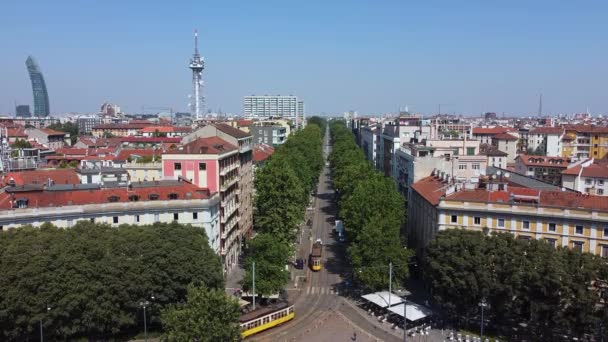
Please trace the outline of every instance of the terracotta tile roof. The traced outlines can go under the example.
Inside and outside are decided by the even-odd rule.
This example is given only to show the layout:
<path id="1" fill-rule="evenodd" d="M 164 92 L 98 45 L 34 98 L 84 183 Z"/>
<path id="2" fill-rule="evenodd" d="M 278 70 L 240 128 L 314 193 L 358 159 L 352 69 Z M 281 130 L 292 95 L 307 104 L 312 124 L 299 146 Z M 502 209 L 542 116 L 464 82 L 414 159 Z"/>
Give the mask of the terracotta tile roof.
<path id="1" fill-rule="evenodd" d="M 27 134 L 26 134 L 24 129 L 22 128 L 7 128 L 7 133 L 8 137 L 14 137 L 23 138 L 27 137 Z"/>
<path id="2" fill-rule="evenodd" d="M 126 187 L 83 190 L 76 189 L 72 190 L 56 191 L 48 191 L 42 190 L 12 193 L 6 192 L 0 194 L 0 209 L 11 209 L 11 200 L 15 198 L 23 198 L 28 200 L 28 208 L 45 207 L 56 207 L 70 205 L 105 204 L 111 202 L 110 198 L 114 196 L 115 202 L 127 203 L 131 201 L 130 197 L 134 195 L 139 196 L 138 201 L 149 201 L 150 195 L 154 195 L 158 196 L 158 200 L 168 200 L 170 194 L 176 194 L 178 200 L 189 199 L 193 200 L 198 199 L 208 199 L 210 196 L 208 189 L 200 188 L 187 182 L 181 182 L 178 184 L 166 185 L 162 182 L 156 182 L 157 186 L 143 187 L 134 187 L 128 190 Z"/>
<path id="3" fill-rule="evenodd" d="M 581 176 L 585 177 L 604 178 L 608 178 L 608 165 L 602 164 L 603 165 L 597 164 L 592 164 L 585 167 L 581 165 L 574 166 L 563 171 L 562 172 L 563 175 L 574 175 L 576 176 L 580 174 Z"/>
<path id="4" fill-rule="evenodd" d="M 518 140 L 518 138 L 510 134 L 506 133 L 500 133 L 493 136 L 492 139 L 503 140 L 508 140 L 513 141 Z"/>
<path id="5" fill-rule="evenodd" d="M 274 148 L 266 144 L 258 144 L 254 146 L 253 151 L 253 161 L 256 162 L 260 162 L 264 161 L 270 157 L 274 152 Z"/>
<path id="6" fill-rule="evenodd" d="M 95 125 L 95 126 L 91 128 L 95 130 L 104 129 L 110 130 L 114 129 L 123 130 L 128 130 L 132 129 L 135 130 L 139 130 L 152 125 L 152 123 L 147 122 L 149 123 L 138 123 L 116 124 L 103 124 Z"/>
<path id="7" fill-rule="evenodd" d="M 38 170 L 14 172 L 10 172 L 2 177 L 2 184 L 8 184 L 9 180 L 13 179 L 16 185 L 46 184 L 49 178 L 53 180 L 57 184 L 80 184 L 80 181 L 74 169 L 51 169 L 49 170 Z"/>
<path id="8" fill-rule="evenodd" d="M 42 132 L 48 135 L 62 135 L 62 136 L 66 135 L 66 133 L 47 128 L 43 128 L 39 130 L 43 131 Z"/>
<path id="9" fill-rule="evenodd" d="M 498 148 L 490 144 L 489 144 L 483 143 L 485 144 L 480 144 L 480 154 L 488 156 L 503 157 L 509 156 L 508 155 L 508 153 L 498 150 Z"/>
<path id="10" fill-rule="evenodd" d="M 219 130 L 237 139 L 239 139 L 246 138 L 251 136 L 251 134 L 243 131 L 239 129 L 223 123 L 217 123 L 212 125 L 217 128 Z"/>
<path id="11" fill-rule="evenodd" d="M 65 148 L 60 148 L 55 150 L 55 154 L 60 154 L 66 156 L 73 156 L 71 155 L 78 156 L 84 156 L 88 155 L 88 149 L 86 148 L 75 148 L 63 147 Z"/>
<path id="12" fill-rule="evenodd" d="M 121 137 L 119 138 L 121 142 L 132 143 L 180 143 L 182 138 L 178 137 L 142 137 L 128 136 L 126 137 Z"/>
<path id="13" fill-rule="evenodd" d="M 253 120 L 249 120 L 243 119 L 241 120 L 237 120 L 236 122 L 238 126 L 251 126 L 253 124 Z"/>
<path id="14" fill-rule="evenodd" d="M 157 131 L 160 133 L 188 133 L 192 131 L 192 128 L 188 126 L 151 126 L 141 129 L 141 133 L 154 133 Z"/>
<path id="15" fill-rule="evenodd" d="M 159 161 L 161 158 L 161 154 L 163 153 L 159 150 L 157 149 L 124 149 L 120 151 L 120 152 L 114 159 L 114 161 L 126 161 L 130 158 L 128 157 L 137 156 L 141 157 L 148 156 L 157 156 Z"/>
<path id="16" fill-rule="evenodd" d="M 210 136 L 212 137 L 199 138 L 191 142 L 184 145 L 179 149 L 175 149 L 167 152 L 166 154 L 222 154 L 238 150 L 239 149 L 235 146 L 216 136 Z"/>
<path id="17" fill-rule="evenodd" d="M 541 166 L 545 167 L 566 168 L 570 163 L 570 159 L 562 157 L 553 157 L 545 156 L 529 155 L 521 154 L 516 157 L 516 163 L 518 160 L 522 163 L 527 166 Z"/>
<path id="18" fill-rule="evenodd" d="M 472 130 L 472 134 L 475 135 L 493 135 L 503 133 L 512 132 L 516 132 L 518 131 L 510 127 L 502 127 L 498 126 L 496 127 L 489 128 L 485 127 L 474 127 Z"/>
<path id="19" fill-rule="evenodd" d="M 417 192 L 420 195 L 426 200 L 433 205 L 438 205 L 440 199 L 445 193 L 446 183 L 444 183 L 432 176 L 430 176 L 420 180 L 412 185 L 413 190 Z"/>
<path id="20" fill-rule="evenodd" d="M 579 132 L 584 133 L 608 133 L 608 127 L 604 126 L 586 125 L 582 124 L 578 124 L 576 125 L 566 125 L 563 127 L 567 130 Z"/>
<path id="21" fill-rule="evenodd" d="M 529 134 L 546 134 L 559 135 L 563 134 L 565 130 L 564 129 L 563 127 L 536 127 L 529 131 Z"/>

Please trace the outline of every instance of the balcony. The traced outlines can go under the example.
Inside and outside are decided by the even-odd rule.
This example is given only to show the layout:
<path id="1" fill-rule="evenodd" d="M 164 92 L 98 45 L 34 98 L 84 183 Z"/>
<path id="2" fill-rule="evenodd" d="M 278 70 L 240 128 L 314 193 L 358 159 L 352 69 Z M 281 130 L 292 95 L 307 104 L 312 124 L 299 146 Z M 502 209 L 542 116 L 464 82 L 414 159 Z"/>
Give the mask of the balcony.
<path id="1" fill-rule="evenodd" d="M 237 194 L 231 194 L 222 200 L 220 204 L 222 206 L 220 207 L 225 207 L 235 198 Z"/>
<path id="2" fill-rule="evenodd" d="M 238 168 L 238 162 L 234 162 L 227 166 L 223 167 L 220 171 L 220 175 L 223 176 L 224 176 L 230 172 Z"/>
<path id="3" fill-rule="evenodd" d="M 232 215 L 236 212 L 237 208 L 237 207 L 235 204 L 233 207 L 228 209 L 222 216 L 220 220 L 221 223 L 226 223 Z"/>
<path id="4" fill-rule="evenodd" d="M 233 185 L 237 183 L 238 181 L 238 177 L 235 176 L 225 181 L 224 182 L 221 186 L 220 189 L 220 191 L 225 191 Z"/>

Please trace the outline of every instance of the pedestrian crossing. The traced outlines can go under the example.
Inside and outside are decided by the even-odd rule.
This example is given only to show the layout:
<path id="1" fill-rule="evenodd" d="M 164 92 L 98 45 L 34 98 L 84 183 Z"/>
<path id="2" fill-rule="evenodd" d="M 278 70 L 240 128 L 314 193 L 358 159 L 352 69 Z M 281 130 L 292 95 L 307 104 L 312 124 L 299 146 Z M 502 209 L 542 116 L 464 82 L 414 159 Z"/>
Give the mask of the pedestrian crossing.
<path id="1" fill-rule="evenodd" d="M 339 294 L 337 290 L 335 290 L 331 287 L 324 287 L 310 286 L 312 287 L 307 287 L 305 290 L 305 294 L 308 295 L 337 295 Z"/>

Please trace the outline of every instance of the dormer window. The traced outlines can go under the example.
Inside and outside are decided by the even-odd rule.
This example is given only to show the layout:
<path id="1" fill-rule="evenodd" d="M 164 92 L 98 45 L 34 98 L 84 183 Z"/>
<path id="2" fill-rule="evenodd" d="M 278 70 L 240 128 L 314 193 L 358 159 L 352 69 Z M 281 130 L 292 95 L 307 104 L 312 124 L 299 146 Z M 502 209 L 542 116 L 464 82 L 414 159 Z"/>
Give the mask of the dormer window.
<path id="1" fill-rule="evenodd" d="M 141 196 L 137 195 L 134 194 L 129 196 L 129 201 L 136 202 L 134 201 L 139 201 L 140 197 Z"/>
<path id="2" fill-rule="evenodd" d="M 112 195 L 114 196 L 109 196 L 108 198 L 108 202 L 118 202 L 120 198 L 118 196 Z"/>
<path id="3" fill-rule="evenodd" d="M 149 200 L 157 200 L 159 199 L 159 195 L 157 194 L 151 194 L 148 196 Z"/>
<path id="4" fill-rule="evenodd" d="M 29 200 L 26 198 L 21 198 L 16 200 L 15 201 L 13 207 L 16 208 L 27 208 Z"/>
<path id="5" fill-rule="evenodd" d="M 178 199 L 179 195 L 176 193 L 171 193 L 168 195 L 168 199 L 173 200 Z"/>

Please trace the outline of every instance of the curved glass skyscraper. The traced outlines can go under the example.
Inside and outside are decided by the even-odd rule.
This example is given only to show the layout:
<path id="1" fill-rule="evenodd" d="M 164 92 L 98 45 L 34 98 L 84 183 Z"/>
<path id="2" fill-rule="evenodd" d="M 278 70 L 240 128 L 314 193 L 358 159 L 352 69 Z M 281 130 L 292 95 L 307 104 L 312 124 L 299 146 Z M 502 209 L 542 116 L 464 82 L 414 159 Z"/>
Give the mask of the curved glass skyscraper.
<path id="1" fill-rule="evenodd" d="M 47 90 L 43 75 L 39 67 L 33 58 L 29 56 L 26 61 L 26 65 L 28 70 L 32 85 L 33 94 L 34 102 L 34 116 L 44 117 L 49 116 L 50 112 L 49 103 L 49 99 Z"/>

